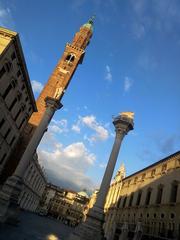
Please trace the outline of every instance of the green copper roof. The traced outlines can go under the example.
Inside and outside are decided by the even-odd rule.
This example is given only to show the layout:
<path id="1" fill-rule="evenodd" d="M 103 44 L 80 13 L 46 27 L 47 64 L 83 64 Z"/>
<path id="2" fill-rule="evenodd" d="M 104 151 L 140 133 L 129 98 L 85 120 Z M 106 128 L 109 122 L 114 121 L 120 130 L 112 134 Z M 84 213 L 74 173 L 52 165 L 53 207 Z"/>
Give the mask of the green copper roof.
<path id="1" fill-rule="evenodd" d="M 90 31 L 93 31 L 93 27 L 94 23 L 93 21 L 95 17 L 93 15 L 88 21 L 88 22 L 83 25 L 83 27 L 87 27 L 88 28 L 92 30 Z"/>

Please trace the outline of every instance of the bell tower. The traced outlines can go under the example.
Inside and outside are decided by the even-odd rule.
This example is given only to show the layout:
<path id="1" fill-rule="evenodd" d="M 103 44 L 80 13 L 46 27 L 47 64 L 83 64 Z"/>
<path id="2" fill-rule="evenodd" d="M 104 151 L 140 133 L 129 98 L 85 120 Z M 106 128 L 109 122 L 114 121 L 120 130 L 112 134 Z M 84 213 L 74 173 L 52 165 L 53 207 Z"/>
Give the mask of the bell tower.
<path id="1" fill-rule="evenodd" d="M 54 97 L 58 99 L 59 100 L 61 100 L 67 88 L 78 65 L 82 63 L 85 52 L 86 46 L 88 45 L 93 32 L 93 19 L 92 17 L 89 21 L 80 28 L 79 32 L 76 33 L 73 39 L 72 43 L 67 43 L 65 49 L 65 50 L 61 58 L 55 68 L 47 83 L 38 98 L 36 102 L 38 111 L 33 113 L 29 121 L 29 124 L 36 127 L 39 123 L 42 118 L 43 114 L 45 110 L 45 103 L 44 99 L 48 96 L 49 97 Z"/>
<path id="2" fill-rule="evenodd" d="M 67 43 L 63 54 L 56 66 L 39 96 L 36 102 L 37 108 L 37 112 L 33 112 L 29 120 L 27 125 L 24 130 L 13 152 L 9 158 L 4 168 L 0 177 L 0 184 L 4 183 L 8 177 L 12 175 L 16 168 L 27 146 L 33 135 L 36 128 L 40 123 L 46 109 L 46 105 L 45 100 L 47 97 L 54 98 L 60 102 L 67 88 L 78 65 L 82 63 L 86 48 L 89 43 L 93 33 L 93 23 L 94 17 L 91 17 L 88 22 L 81 26 L 79 31 L 75 35 L 71 43 Z"/>

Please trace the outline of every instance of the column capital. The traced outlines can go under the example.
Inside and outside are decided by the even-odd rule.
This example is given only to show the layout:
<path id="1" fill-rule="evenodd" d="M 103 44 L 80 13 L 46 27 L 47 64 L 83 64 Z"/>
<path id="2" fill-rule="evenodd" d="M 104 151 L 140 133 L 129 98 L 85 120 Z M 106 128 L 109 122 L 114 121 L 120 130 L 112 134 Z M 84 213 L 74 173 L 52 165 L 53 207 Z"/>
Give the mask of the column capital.
<path id="1" fill-rule="evenodd" d="M 116 135 L 119 136 L 125 135 L 131 130 L 133 130 L 134 126 L 133 118 L 132 117 L 127 115 L 127 113 L 121 113 L 120 115 L 113 119 L 113 123 L 115 127 Z"/>
<path id="2" fill-rule="evenodd" d="M 55 110 L 59 109 L 63 107 L 63 104 L 60 103 L 59 100 L 56 99 L 51 97 L 47 97 L 45 98 L 46 108 L 49 107 L 56 109 Z"/>

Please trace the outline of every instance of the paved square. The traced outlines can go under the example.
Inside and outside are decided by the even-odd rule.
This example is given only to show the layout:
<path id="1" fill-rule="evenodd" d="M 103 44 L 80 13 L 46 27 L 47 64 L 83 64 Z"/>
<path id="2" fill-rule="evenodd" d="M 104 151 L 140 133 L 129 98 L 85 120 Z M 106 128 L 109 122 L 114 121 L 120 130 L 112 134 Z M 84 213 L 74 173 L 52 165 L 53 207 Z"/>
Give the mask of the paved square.
<path id="1" fill-rule="evenodd" d="M 52 235 L 54 238 L 52 236 L 51 240 L 66 240 L 68 235 L 75 229 L 73 228 L 65 225 L 59 221 L 45 216 L 39 216 L 33 213 L 22 211 L 20 215 L 20 222 L 17 226 L 5 225 L 1 225 L 0 230 L 0 240 L 48 240 L 48 236 Z"/>

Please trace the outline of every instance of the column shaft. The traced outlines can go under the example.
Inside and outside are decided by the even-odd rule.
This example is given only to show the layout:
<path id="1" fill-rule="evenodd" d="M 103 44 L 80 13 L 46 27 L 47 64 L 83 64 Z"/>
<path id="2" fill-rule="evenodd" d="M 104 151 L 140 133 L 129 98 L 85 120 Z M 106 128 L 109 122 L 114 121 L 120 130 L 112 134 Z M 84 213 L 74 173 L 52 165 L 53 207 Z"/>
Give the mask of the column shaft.
<path id="1" fill-rule="evenodd" d="M 35 152 L 46 130 L 51 119 L 54 114 L 55 111 L 56 110 L 51 107 L 47 107 L 47 108 L 41 121 L 29 143 L 18 165 L 15 171 L 14 175 L 21 177 L 23 177 L 24 173 L 28 166 L 30 161 L 32 160 L 33 155 Z"/>
<path id="2" fill-rule="evenodd" d="M 110 156 L 105 172 L 100 188 L 96 203 L 95 202 L 95 206 L 102 208 L 104 207 L 104 205 L 109 188 L 113 173 L 117 159 L 119 151 L 121 144 L 122 141 L 125 134 L 122 132 L 121 134 L 117 133 L 116 132 L 116 136 Z"/>

